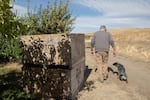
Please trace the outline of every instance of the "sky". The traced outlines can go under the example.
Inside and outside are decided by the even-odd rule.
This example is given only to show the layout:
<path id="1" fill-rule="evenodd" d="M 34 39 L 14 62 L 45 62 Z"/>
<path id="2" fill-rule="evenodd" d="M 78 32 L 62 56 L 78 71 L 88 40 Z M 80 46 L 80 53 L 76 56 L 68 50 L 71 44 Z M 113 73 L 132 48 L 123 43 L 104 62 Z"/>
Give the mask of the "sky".
<path id="1" fill-rule="evenodd" d="M 105 26 L 109 29 L 116 28 L 150 28 L 150 0 L 70 0 L 69 9 L 72 13 L 72 17 L 77 17 L 73 25 L 74 28 L 73 29 L 72 33 L 85 33 L 94 32 L 99 30 L 100 25 L 107 25 Z M 18 10 L 17 11 L 18 16 L 21 16 L 26 14 L 27 10 L 27 0 L 16 0 L 16 1 L 14 4 L 14 11 Z M 55 0 L 30 0 L 30 5 L 29 5 L 32 12 L 34 12 L 35 7 L 37 10 L 42 4 L 42 7 L 46 7 L 46 6 L 49 1 L 51 3 Z M 64 2 L 67 0 L 63 0 Z"/>

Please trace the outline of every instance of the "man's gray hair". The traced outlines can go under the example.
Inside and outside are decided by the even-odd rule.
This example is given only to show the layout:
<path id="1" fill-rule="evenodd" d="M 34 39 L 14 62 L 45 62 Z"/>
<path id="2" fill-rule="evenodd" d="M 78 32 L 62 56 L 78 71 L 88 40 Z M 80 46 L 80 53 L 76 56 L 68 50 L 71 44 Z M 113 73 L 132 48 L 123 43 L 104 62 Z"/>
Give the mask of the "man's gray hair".
<path id="1" fill-rule="evenodd" d="M 107 30 L 105 25 L 101 25 L 100 28 L 101 31 L 105 31 L 106 33 Z"/>

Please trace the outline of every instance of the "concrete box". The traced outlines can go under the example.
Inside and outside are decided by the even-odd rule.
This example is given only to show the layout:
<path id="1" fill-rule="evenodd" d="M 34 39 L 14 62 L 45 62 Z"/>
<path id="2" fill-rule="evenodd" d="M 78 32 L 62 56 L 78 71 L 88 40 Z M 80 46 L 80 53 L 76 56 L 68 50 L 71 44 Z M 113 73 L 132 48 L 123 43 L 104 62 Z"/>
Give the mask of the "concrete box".
<path id="1" fill-rule="evenodd" d="M 22 58 L 23 66 L 22 70 L 23 72 L 24 88 L 27 93 L 41 93 L 43 98 L 45 99 L 50 98 L 73 99 L 80 89 L 83 84 L 85 71 L 85 49 L 84 34 L 68 34 L 70 35 L 62 34 L 64 35 L 58 34 L 51 34 L 49 35 L 33 35 L 23 36 L 21 37 L 23 54 L 23 60 Z"/>

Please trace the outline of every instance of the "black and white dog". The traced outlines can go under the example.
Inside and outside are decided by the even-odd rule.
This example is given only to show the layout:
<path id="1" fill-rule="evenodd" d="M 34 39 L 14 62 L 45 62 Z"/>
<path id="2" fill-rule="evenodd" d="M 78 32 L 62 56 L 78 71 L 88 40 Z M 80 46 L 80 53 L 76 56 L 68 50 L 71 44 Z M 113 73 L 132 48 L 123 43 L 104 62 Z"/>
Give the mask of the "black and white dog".
<path id="1" fill-rule="evenodd" d="M 124 80 L 122 81 L 126 81 L 126 83 L 128 83 L 128 79 L 125 68 L 123 65 L 117 62 L 113 63 L 113 65 L 117 67 L 118 71 L 118 76 L 121 81 Z"/>

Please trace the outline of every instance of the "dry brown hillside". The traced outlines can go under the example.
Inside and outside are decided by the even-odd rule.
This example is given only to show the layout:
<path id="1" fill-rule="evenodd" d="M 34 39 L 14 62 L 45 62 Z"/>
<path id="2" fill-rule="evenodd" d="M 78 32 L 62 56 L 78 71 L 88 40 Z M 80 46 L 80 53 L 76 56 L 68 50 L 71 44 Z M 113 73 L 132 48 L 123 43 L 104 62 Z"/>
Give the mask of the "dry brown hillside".
<path id="1" fill-rule="evenodd" d="M 136 28 L 131 28 L 127 29 L 114 29 L 108 30 L 113 36 L 114 39 L 116 43 L 117 51 L 120 54 L 124 54 L 124 55 L 136 58 L 136 59 L 148 62 L 150 58 L 150 28 L 142 28 L 144 29 Z M 86 34 L 85 40 L 86 42 L 86 46 L 90 47 L 90 41 L 92 34 L 92 33 L 90 34 Z"/>

